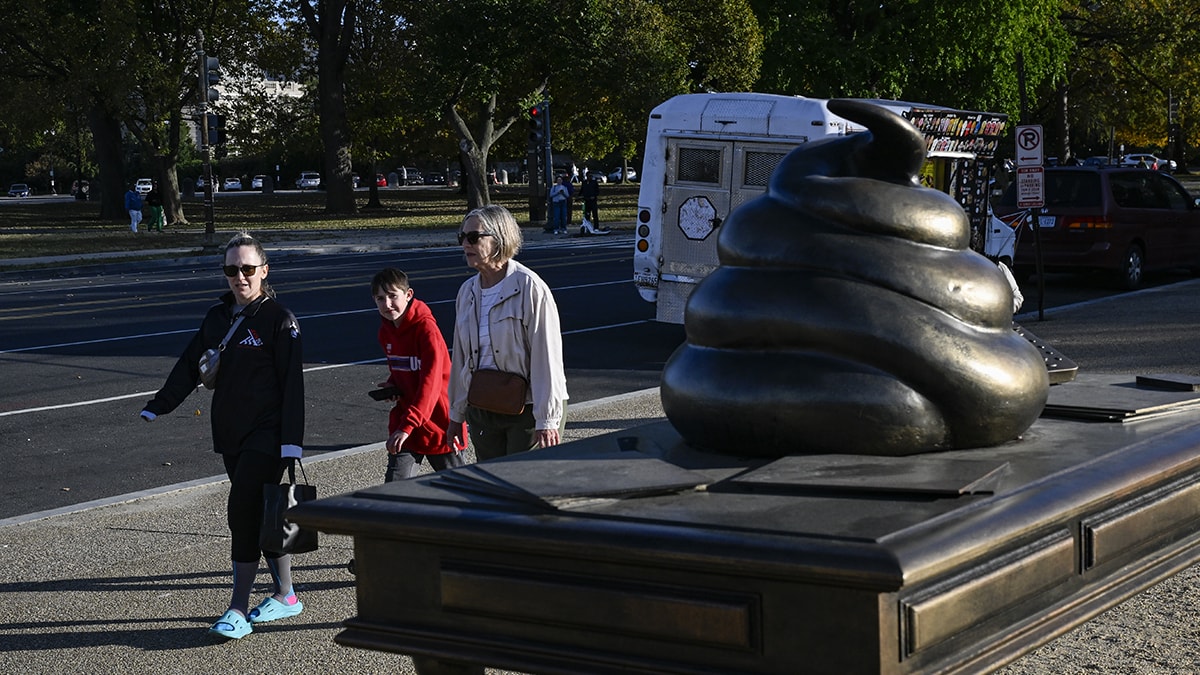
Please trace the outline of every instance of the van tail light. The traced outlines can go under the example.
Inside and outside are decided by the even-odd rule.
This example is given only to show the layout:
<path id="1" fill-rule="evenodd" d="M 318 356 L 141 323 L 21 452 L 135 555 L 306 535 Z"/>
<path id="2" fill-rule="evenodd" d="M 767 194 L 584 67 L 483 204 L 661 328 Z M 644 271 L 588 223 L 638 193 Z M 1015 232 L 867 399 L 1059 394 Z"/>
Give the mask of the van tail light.
<path id="1" fill-rule="evenodd" d="M 1065 224 L 1067 229 L 1072 230 L 1113 229 L 1113 222 L 1103 217 L 1071 217 Z"/>

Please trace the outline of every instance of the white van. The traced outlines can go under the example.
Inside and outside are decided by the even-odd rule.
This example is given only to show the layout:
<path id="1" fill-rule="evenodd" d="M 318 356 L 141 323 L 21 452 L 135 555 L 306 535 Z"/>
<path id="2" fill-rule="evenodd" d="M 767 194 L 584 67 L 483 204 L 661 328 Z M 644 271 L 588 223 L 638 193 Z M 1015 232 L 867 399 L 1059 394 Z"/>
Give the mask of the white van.
<path id="1" fill-rule="evenodd" d="M 650 113 L 639 193 L 634 259 L 634 283 L 642 298 L 657 305 L 656 320 L 682 324 L 686 301 L 697 284 L 717 267 L 717 234 L 720 225 L 736 207 L 765 193 L 772 173 L 785 155 L 800 144 L 825 136 L 857 133 L 865 129 L 828 111 L 824 100 L 757 93 L 683 94 L 661 104 Z M 896 101 L 870 100 L 909 119 L 927 137 L 928 159 L 921 182 L 953 195 L 967 211 L 972 227 L 972 248 L 994 258 L 1011 261 L 1016 232 L 991 215 L 988 190 L 993 155 L 1008 118 L 1003 114 L 966 111 Z"/>

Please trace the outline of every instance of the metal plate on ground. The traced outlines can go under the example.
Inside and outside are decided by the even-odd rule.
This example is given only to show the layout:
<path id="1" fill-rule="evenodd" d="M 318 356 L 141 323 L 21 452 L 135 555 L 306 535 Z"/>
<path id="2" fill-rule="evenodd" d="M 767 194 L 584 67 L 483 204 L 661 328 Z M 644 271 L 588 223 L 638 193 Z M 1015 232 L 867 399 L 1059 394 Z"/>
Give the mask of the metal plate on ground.
<path id="1" fill-rule="evenodd" d="M 1014 321 L 1013 329 L 1037 348 L 1042 355 L 1047 369 L 1051 385 L 1060 384 L 1074 380 L 1078 372 L 1078 367 L 1076 363 L 1058 351 L 1024 327 Z"/>
<path id="2" fill-rule="evenodd" d="M 1182 391 L 1138 386 L 1137 380 L 1127 375 L 1089 374 L 1061 387 L 1051 387 L 1043 416 L 1085 420 L 1125 422 L 1184 411 L 1200 406 L 1200 392 L 1190 390 Z"/>
<path id="3" fill-rule="evenodd" d="M 1164 374 L 1160 375 L 1140 375 L 1136 377 L 1136 384 L 1140 387 L 1190 392 L 1200 391 L 1200 377 L 1194 375 L 1180 374 Z"/>

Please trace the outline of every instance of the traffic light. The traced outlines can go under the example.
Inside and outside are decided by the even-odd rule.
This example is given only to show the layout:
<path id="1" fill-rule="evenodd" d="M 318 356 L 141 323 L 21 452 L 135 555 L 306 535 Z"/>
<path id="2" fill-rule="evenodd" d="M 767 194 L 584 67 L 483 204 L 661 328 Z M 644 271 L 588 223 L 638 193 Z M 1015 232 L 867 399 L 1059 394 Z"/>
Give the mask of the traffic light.
<path id="1" fill-rule="evenodd" d="M 539 154 L 543 151 L 548 136 L 547 115 L 547 103 L 543 101 L 529 108 L 529 123 L 530 129 L 528 137 L 528 153 L 533 154 Z"/>
<path id="2" fill-rule="evenodd" d="M 210 114 L 206 114 L 207 120 L 208 140 L 208 144 L 213 146 L 222 145 L 227 141 L 225 124 L 226 120 L 226 115 Z"/>
<path id="3" fill-rule="evenodd" d="M 219 99 L 219 92 L 213 87 L 221 81 L 221 75 L 219 61 L 217 57 L 207 56 L 202 58 L 201 65 L 201 74 L 200 83 L 201 89 L 204 93 L 206 102 L 212 102 Z"/>

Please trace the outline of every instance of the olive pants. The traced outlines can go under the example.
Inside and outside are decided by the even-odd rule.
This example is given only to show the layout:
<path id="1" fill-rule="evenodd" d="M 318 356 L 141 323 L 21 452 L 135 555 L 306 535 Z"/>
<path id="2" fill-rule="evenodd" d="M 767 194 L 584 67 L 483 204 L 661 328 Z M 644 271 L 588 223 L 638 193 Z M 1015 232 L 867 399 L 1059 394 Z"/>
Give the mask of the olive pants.
<path id="1" fill-rule="evenodd" d="M 506 415 L 468 406 L 466 414 L 470 437 L 475 450 L 477 461 L 484 461 L 534 449 L 535 445 L 534 434 L 536 424 L 531 405 L 526 405 L 524 411 L 517 415 Z M 566 411 L 566 402 L 563 404 L 563 415 L 558 428 L 561 435 L 565 427 Z"/>

